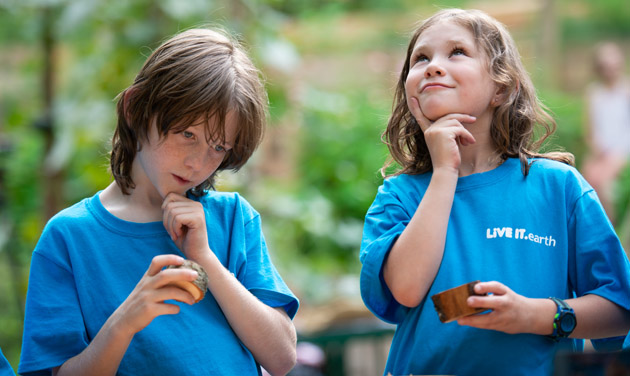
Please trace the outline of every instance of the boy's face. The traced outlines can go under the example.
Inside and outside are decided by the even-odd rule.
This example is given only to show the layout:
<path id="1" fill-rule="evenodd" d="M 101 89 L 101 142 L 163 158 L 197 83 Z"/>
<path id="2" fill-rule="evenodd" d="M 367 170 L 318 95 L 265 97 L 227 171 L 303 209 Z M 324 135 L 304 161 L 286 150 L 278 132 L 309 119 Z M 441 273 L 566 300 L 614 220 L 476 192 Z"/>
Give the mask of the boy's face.
<path id="1" fill-rule="evenodd" d="M 137 153 L 132 173 L 136 188 L 146 189 L 149 193 L 154 190 L 163 198 L 169 193 L 185 194 L 188 190 L 197 186 L 209 178 L 216 170 L 223 161 L 227 153 L 233 146 L 236 138 L 237 118 L 232 113 L 228 113 L 225 124 L 225 141 L 219 140 L 213 140 L 207 141 L 206 126 L 201 122 L 177 133 L 170 131 L 164 138 L 160 139 L 155 123 L 151 124 L 148 142 L 142 142 L 142 149 Z M 210 124 L 210 129 L 214 128 L 215 124 Z"/>
<path id="2" fill-rule="evenodd" d="M 413 97 L 417 99 L 424 116 L 433 121 L 451 113 L 457 113 L 471 115 L 478 118 L 486 113 L 489 109 L 489 105 L 497 91 L 497 86 L 490 77 L 487 65 L 487 58 L 485 53 L 475 42 L 473 34 L 466 28 L 453 22 L 443 21 L 429 27 L 418 37 L 409 61 L 410 68 L 405 85 L 405 89 L 408 100 Z"/>

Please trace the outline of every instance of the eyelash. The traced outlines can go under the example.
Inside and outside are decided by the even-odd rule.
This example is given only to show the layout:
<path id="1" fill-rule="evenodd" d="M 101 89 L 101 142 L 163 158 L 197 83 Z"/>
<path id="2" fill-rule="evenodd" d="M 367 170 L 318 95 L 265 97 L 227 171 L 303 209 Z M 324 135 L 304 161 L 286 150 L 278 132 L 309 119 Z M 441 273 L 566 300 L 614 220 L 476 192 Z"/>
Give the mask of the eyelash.
<path id="1" fill-rule="evenodd" d="M 449 54 L 449 57 L 454 55 L 456 54 L 460 54 L 464 55 L 466 54 L 464 49 L 459 47 L 454 47 Z M 427 61 L 430 59 L 424 54 L 418 54 L 413 61 L 414 65 L 415 64 L 422 61 Z"/>
<path id="2" fill-rule="evenodd" d="M 460 53 L 464 55 L 465 55 L 465 53 L 464 49 L 459 47 L 456 47 L 451 51 L 450 56 L 454 55 L 456 53 Z"/>
<path id="3" fill-rule="evenodd" d="M 214 151 L 222 153 L 227 153 L 228 151 L 224 146 L 220 145 L 214 145 L 213 147 Z M 185 131 L 181 131 L 181 134 L 187 139 L 193 139 L 195 138 L 195 134 L 189 131 L 183 130 Z"/>

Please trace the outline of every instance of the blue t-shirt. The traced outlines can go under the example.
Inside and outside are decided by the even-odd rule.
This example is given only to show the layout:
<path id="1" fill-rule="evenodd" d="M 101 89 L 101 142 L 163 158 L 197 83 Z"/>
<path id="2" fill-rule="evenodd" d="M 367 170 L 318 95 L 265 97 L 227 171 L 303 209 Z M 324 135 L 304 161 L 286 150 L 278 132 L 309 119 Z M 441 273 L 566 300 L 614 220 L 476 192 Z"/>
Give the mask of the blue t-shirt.
<path id="1" fill-rule="evenodd" d="M 461 326 L 454 322 L 444 324 L 440 322 L 430 296 L 447 289 L 475 280 L 501 282 L 517 293 L 530 298 L 546 298 L 552 296 L 566 299 L 587 294 L 596 294 L 630 310 L 630 267 L 624 251 L 593 190 L 575 169 L 562 163 L 543 159 L 534 161 L 528 176 L 523 176 L 519 159 L 509 159 L 495 170 L 459 178 L 449 220 L 443 257 L 439 270 L 425 299 L 417 307 L 409 308 L 400 305 L 393 297 L 382 277 L 382 267 L 390 249 L 412 218 L 430 182 L 431 174 L 401 175 L 385 180 L 366 216 L 360 256 L 362 267 L 360 278 L 362 298 L 369 309 L 383 320 L 397 324 L 385 371 L 396 375 L 409 374 L 506 375 L 549 375 L 552 370 L 553 355 L 560 345 L 580 349 L 584 341 L 568 339 L 556 343 L 544 336 L 529 334 L 512 335 L 497 331 Z"/>
<path id="2" fill-rule="evenodd" d="M 22 353 L 18 372 L 25 375 L 49 375 L 50 370 L 83 351 L 117 307 L 126 299 L 147 270 L 153 257 L 162 254 L 182 254 L 171 240 L 161 222 L 135 223 L 122 220 L 114 216 L 103 207 L 97 194 L 78 203 L 54 216 L 46 226 L 33 253 L 27 297 Z M 159 316 L 144 329 L 135 335 L 118 369 L 118 375 L 260 375 L 260 369 L 252 355 L 235 334 L 211 293 L 207 291 L 205 298 L 192 306 L 180 302 L 180 314 Z M 298 301 L 283 281 L 271 261 L 261 229 L 260 215 L 237 193 L 210 192 L 198 199 L 204 207 L 210 247 L 224 266 L 257 298 L 271 307 L 283 307 L 292 319 L 298 309 Z"/>
<path id="3" fill-rule="evenodd" d="M 0 376 L 15 376 L 13 369 L 9 363 L 0 349 Z"/>

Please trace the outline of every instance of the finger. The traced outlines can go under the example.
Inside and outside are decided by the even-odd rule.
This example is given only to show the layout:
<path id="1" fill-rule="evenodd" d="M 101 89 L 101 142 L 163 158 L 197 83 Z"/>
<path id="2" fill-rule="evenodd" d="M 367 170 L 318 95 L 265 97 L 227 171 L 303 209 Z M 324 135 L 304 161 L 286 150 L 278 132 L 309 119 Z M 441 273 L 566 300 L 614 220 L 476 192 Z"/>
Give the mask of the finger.
<path id="1" fill-rule="evenodd" d="M 500 295 L 496 295 L 476 296 L 471 296 L 467 298 L 467 302 L 468 306 L 475 308 L 484 308 L 496 310 L 505 305 L 505 299 L 504 295 Z"/>
<path id="2" fill-rule="evenodd" d="M 184 236 L 185 236 L 189 228 L 196 228 L 197 214 L 188 207 L 184 207 L 180 208 L 175 208 L 166 215 L 164 221 L 164 225 L 167 231 L 171 236 L 175 240 Z"/>
<path id="3" fill-rule="evenodd" d="M 432 122 L 424 116 L 421 109 L 417 98 L 412 96 L 408 100 L 408 107 L 412 115 L 415 118 L 421 129 L 424 133 L 428 129 Z"/>
<path id="4" fill-rule="evenodd" d="M 191 305 L 195 304 L 195 299 L 193 295 L 189 292 L 183 288 L 173 284 L 163 287 L 156 291 L 155 300 L 156 302 L 160 302 L 162 303 L 167 300 L 173 300 Z"/>
<path id="5" fill-rule="evenodd" d="M 169 265 L 179 265 L 183 264 L 184 260 L 182 257 L 174 254 L 166 254 L 164 255 L 158 255 L 153 258 L 149 267 L 146 274 L 150 276 L 154 276 L 158 273 L 165 267 Z"/>
<path id="6" fill-rule="evenodd" d="M 171 192 L 166 195 L 162 204 L 162 210 L 164 210 L 169 203 L 180 201 L 188 200 L 187 198 L 181 195 L 174 192 Z"/>
<path id="7" fill-rule="evenodd" d="M 491 281 L 487 282 L 481 282 L 475 285 L 474 289 L 476 293 L 481 294 L 486 294 L 491 293 L 499 295 L 504 295 L 511 291 L 507 286 L 499 282 L 495 281 Z"/>
<path id="8" fill-rule="evenodd" d="M 466 124 L 472 124 L 476 122 L 476 117 L 467 114 L 457 113 L 451 113 L 445 115 L 441 118 L 436 120 L 436 122 L 440 121 L 451 120 L 455 120 L 461 124 L 461 125 Z"/>
<path id="9" fill-rule="evenodd" d="M 195 271 L 188 268 L 168 268 L 160 271 L 154 278 L 152 286 L 155 288 L 160 288 L 175 282 L 190 282 L 195 280 L 198 276 L 198 272 Z"/>
<path id="10" fill-rule="evenodd" d="M 459 144 L 463 146 L 467 146 L 475 143 L 476 141 L 474 137 L 469 131 L 462 127 L 461 128 L 461 129 L 457 131 L 458 137 L 457 135 L 457 140 Z"/>
<path id="11" fill-rule="evenodd" d="M 179 306 L 175 304 L 167 303 L 161 302 L 163 303 L 157 303 L 156 312 L 155 310 L 156 316 L 167 315 L 174 315 L 179 313 L 180 312 L 180 308 Z"/>
<path id="12" fill-rule="evenodd" d="M 493 311 L 488 313 L 483 313 L 462 317 L 457 320 L 457 323 L 460 325 L 482 328 L 486 328 L 490 326 L 493 322 L 494 318 Z"/>

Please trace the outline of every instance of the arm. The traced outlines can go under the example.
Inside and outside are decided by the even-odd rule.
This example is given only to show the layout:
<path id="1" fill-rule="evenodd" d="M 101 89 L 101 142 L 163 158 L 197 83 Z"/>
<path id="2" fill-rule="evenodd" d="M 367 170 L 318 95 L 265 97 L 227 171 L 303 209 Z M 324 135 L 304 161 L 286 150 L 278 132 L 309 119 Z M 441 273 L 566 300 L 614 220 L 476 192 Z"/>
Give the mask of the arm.
<path id="1" fill-rule="evenodd" d="M 163 205 L 165 227 L 178 247 L 191 259 L 200 264 L 210 277 L 208 287 L 225 315 L 232 328 L 243 343 L 252 353 L 255 359 L 269 372 L 274 375 L 284 375 L 292 369 L 296 362 L 296 332 L 291 320 L 282 308 L 273 308 L 260 301 L 243 286 L 222 264 L 209 247 L 204 210 L 200 203 L 188 199 L 180 195 L 172 193 L 165 198 Z"/>
<path id="2" fill-rule="evenodd" d="M 489 296 L 472 296 L 468 298 L 468 304 L 472 307 L 480 307 L 492 309 L 491 313 L 466 317 L 457 320 L 460 325 L 466 325 L 479 328 L 496 330 L 512 334 L 519 333 L 529 333 L 543 335 L 550 335 L 553 331 L 552 327 L 556 308 L 555 303 L 549 299 L 541 299 L 527 298 L 514 292 L 506 286 L 498 282 L 484 282 L 476 285 L 474 290 L 478 293 L 494 293 Z M 571 336 L 573 338 L 602 338 L 626 335 L 630 329 L 630 312 L 610 301 L 600 296 L 592 294 L 588 294 L 577 298 L 565 300 L 573 309 L 576 315 L 577 325 Z"/>
<path id="3" fill-rule="evenodd" d="M 194 298 L 188 292 L 176 287 L 169 286 L 173 281 L 180 280 L 192 281 L 197 277 L 197 273 L 189 270 L 181 269 L 161 270 L 168 265 L 179 265 L 184 261 L 181 257 L 174 255 L 161 255 L 154 258 L 148 270 L 129 296 L 108 319 L 88 347 L 74 357 L 69 359 L 60 366 L 53 369 L 53 375 L 115 375 L 122 359 L 134 335 L 145 327 L 157 316 L 168 314 L 176 314 L 180 311 L 177 305 L 164 303 L 165 300 L 173 299 L 194 305 Z"/>
<path id="4" fill-rule="evenodd" d="M 463 127 L 462 123 L 473 122 L 475 118 L 467 115 L 457 114 L 449 114 L 431 124 L 423 115 L 415 98 L 411 98 L 409 106 L 422 129 L 431 155 L 433 166 L 433 174 L 427 190 L 410 222 L 393 246 L 383 268 L 384 279 L 393 295 L 399 303 L 408 307 L 415 307 L 422 301 L 433 282 L 442 259 L 447 229 L 461 162 L 459 146 L 475 143 L 473 136 Z"/>
<path id="5" fill-rule="evenodd" d="M 296 362 L 296 333 L 293 323 L 283 308 L 271 308 L 259 300 L 244 287 L 219 261 L 213 252 L 208 248 L 203 257 L 199 257 L 195 260 L 212 276 L 209 280 L 209 289 L 221 307 L 231 327 L 260 364 L 272 375 L 284 375 L 292 369 Z"/>

